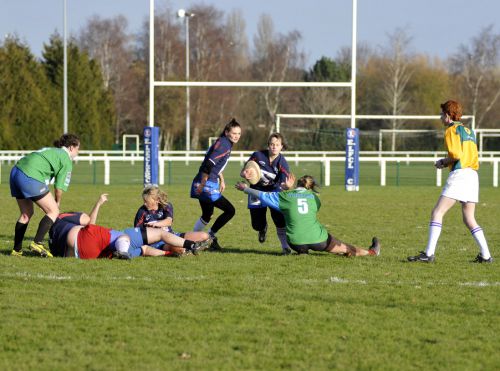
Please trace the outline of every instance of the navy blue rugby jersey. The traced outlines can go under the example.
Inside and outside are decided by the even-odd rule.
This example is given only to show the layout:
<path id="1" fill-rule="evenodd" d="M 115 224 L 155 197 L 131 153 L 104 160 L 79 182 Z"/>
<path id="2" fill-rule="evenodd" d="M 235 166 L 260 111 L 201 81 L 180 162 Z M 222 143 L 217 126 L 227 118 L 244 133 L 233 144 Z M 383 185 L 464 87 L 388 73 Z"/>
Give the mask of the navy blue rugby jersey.
<path id="1" fill-rule="evenodd" d="M 213 165 L 213 167 L 209 175 L 208 180 L 215 182 L 218 182 L 219 174 L 221 174 L 226 166 L 230 156 L 233 144 L 226 136 L 221 136 L 216 141 L 208 150 L 199 171 L 200 173 L 205 167 L 206 161 L 210 161 Z"/>
<path id="2" fill-rule="evenodd" d="M 255 151 L 250 157 L 249 160 L 255 161 L 259 166 L 261 170 L 261 180 L 256 184 L 250 186 L 252 188 L 267 192 L 277 192 L 281 191 L 281 183 L 285 182 L 290 173 L 289 166 L 284 156 L 280 153 L 271 163 L 269 159 L 269 150 Z"/>
<path id="3" fill-rule="evenodd" d="M 134 227 L 138 227 L 142 226 L 146 223 L 163 220 L 169 217 L 173 219 L 174 218 L 173 207 L 171 203 L 168 201 L 165 207 L 160 207 L 156 210 L 148 210 L 145 205 L 141 206 L 138 210 L 135 217 L 134 222 Z"/>

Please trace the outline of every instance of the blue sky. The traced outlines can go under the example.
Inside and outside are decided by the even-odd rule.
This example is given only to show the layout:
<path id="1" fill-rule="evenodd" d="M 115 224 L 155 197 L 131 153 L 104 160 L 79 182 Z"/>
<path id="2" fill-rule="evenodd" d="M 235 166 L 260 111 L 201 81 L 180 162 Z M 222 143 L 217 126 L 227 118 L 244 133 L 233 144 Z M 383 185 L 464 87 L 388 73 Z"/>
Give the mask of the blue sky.
<path id="1" fill-rule="evenodd" d="M 391 33 L 397 28 L 405 28 L 412 38 L 411 51 L 444 58 L 456 52 L 461 43 L 470 43 L 471 38 L 478 35 L 482 28 L 494 23 L 494 32 L 499 33 L 500 0 L 358 0 L 358 41 L 368 43 L 375 48 L 387 45 L 387 34 Z M 201 1 L 173 0 L 156 0 L 157 5 L 165 3 L 170 4 L 173 9 L 184 8 L 188 9 L 193 4 L 213 4 L 219 9 L 229 11 L 233 9 L 241 9 L 246 20 L 250 44 L 254 33 L 259 16 L 264 13 L 272 15 L 277 32 L 286 33 L 293 30 L 301 31 L 303 37 L 301 46 L 308 57 L 308 66 L 323 55 L 335 58 L 339 49 L 344 46 L 351 46 L 351 0 L 205 0 Z M 62 35 L 63 0 L 0 0 L 0 37 L 15 33 L 30 46 L 35 55 L 40 56 L 43 43 L 48 41 L 50 35 L 57 29 Z M 138 32 L 149 11 L 149 0 L 67 0 L 69 33 L 75 34 L 86 22 L 89 17 L 96 14 L 102 17 L 110 17 L 121 14 L 129 20 L 129 31 Z"/>

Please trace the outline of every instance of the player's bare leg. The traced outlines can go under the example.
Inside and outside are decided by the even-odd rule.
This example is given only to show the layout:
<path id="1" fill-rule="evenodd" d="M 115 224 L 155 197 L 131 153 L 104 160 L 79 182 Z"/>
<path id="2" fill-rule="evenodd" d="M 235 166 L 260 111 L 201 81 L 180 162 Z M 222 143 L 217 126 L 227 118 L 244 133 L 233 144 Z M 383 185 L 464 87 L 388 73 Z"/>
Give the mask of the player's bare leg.
<path id="1" fill-rule="evenodd" d="M 329 245 L 326 250 L 330 253 L 338 255 L 342 255 L 350 257 L 353 256 L 379 255 L 380 247 L 377 239 L 374 237 L 372 241 L 372 245 L 369 249 L 365 249 L 348 244 L 341 241 L 333 237 Z"/>

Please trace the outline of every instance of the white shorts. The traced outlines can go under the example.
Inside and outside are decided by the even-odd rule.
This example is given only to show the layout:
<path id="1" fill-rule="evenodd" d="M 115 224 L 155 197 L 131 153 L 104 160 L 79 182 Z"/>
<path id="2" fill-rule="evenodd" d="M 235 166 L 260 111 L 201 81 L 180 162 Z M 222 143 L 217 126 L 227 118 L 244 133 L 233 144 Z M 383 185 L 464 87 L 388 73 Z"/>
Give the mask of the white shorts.
<path id="1" fill-rule="evenodd" d="M 463 202 L 470 202 L 477 203 L 479 194 L 479 183 L 477 171 L 470 168 L 466 168 L 464 169 L 458 169 L 450 172 L 445 185 L 441 194 L 443 196 Z"/>

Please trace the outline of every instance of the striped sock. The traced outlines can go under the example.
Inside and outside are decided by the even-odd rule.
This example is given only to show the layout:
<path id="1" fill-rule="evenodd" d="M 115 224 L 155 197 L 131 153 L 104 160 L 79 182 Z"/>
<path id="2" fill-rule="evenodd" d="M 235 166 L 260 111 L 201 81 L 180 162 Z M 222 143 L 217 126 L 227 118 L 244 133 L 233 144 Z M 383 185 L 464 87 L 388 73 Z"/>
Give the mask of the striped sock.
<path id="1" fill-rule="evenodd" d="M 431 256 L 435 254 L 435 252 L 438 240 L 439 239 L 442 227 L 442 224 L 438 222 L 432 221 L 431 221 L 429 225 L 429 236 L 427 245 L 426 250 L 426 254 L 427 256 Z"/>
<path id="2" fill-rule="evenodd" d="M 479 226 L 478 226 L 474 228 L 470 230 L 470 231 L 472 235 L 479 247 L 481 256 L 485 259 L 489 259 L 491 256 L 486 239 L 484 235 L 484 233 L 481 227 Z"/>

